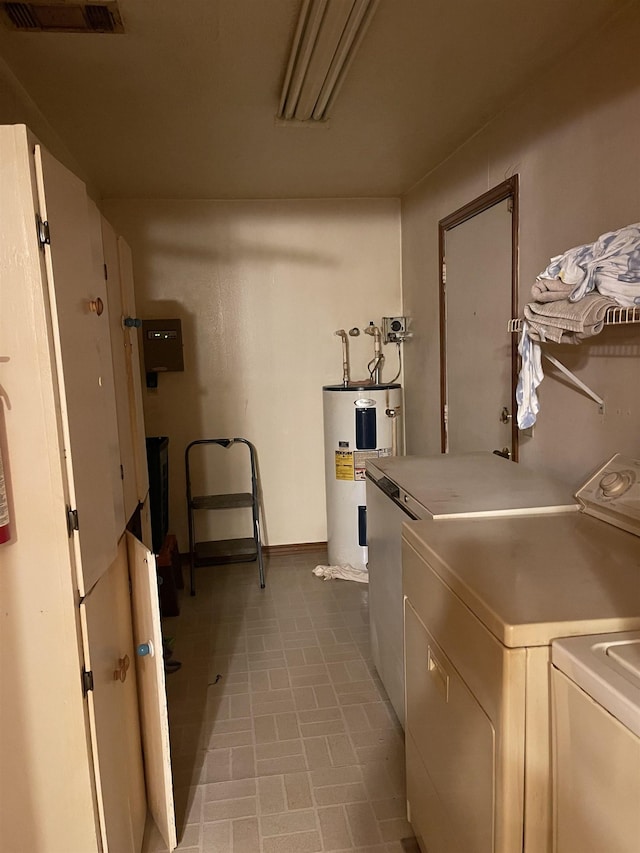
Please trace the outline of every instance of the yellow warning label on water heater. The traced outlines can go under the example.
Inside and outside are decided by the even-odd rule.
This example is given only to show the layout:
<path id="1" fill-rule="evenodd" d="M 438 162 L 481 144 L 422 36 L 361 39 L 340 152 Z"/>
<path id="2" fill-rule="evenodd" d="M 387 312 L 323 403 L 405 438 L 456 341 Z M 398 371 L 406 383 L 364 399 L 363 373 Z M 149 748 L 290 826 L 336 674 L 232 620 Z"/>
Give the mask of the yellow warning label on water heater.
<path id="1" fill-rule="evenodd" d="M 335 475 L 337 480 L 354 480 L 354 465 L 353 452 L 349 451 L 335 451 Z"/>

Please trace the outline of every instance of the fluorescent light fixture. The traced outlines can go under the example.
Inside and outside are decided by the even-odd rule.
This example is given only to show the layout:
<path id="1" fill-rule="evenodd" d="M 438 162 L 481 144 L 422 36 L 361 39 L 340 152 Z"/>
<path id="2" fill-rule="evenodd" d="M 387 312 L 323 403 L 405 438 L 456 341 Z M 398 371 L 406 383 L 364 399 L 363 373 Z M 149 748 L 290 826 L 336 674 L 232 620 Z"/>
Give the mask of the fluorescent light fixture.
<path id="1" fill-rule="evenodd" d="M 278 114 L 281 119 L 303 121 L 321 121 L 325 119 L 337 95 L 355 54 L 377 7 L 379 0 L 303 0 L 292 49 L 287 68 Z"/>

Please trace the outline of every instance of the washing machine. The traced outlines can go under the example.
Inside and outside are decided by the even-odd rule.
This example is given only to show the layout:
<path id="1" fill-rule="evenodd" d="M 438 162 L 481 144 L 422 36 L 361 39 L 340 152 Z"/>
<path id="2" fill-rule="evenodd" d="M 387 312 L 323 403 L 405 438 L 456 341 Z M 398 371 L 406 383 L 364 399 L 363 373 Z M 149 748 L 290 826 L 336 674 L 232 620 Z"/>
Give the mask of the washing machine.
<path id="1" fill-rule="evenodd" d="M 576 495 L 583 511 L 561 514 L 405 522 L 403 526 L 403 572 L 407 787 L 408 815 L 423 851 L 433 853 L 550 853 L 553 849 L 551 738 L 551 661 L 553 640 L 599 634 L 640 631 L 640 461 L 615 455 Z M 583 853 L 579 845 L 570 853 Z M 611 853 L 607 846 L 597 853 Z"/>
<path id="2" fill-rule="evenodd" d="M 640 631 L 556 640 L 552 644 L 553 851 L 558 853 L 637 853 L 640 848 Z"/>

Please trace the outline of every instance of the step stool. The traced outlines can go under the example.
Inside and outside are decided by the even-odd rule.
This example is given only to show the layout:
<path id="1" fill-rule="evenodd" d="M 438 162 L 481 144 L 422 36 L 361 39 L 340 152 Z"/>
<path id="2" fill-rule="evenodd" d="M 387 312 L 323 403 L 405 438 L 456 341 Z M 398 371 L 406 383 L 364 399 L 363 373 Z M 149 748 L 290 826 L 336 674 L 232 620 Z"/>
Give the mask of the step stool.
<path id="1" fill-rule="evenodd" d="M 253 561 L 257 559 L 258 565 L 260 587 L 265 588 L 264 572 L 259 514 L 259 494 L 256 455 L 254 446 L 245 438 L 230 438 L 202 439 L 191 442 L 186 448 L 185 459 L 190 561 L 190 579 L 191 595 L 195 595 L 195 567 L 219 564 Z M 217 446 L 226 449 L 239 444 L 245 446 L 249 451 L 251 472 L 251 491 L 227 494 L 192 495 L 190 454 L 194 447 L 202 445 Z M 252 509 L 253 537 L 206 541 L 197 541 L 195 535 L 195 514 L 204 511 L 215 511 L 225 509 L 241 510 Z"/>

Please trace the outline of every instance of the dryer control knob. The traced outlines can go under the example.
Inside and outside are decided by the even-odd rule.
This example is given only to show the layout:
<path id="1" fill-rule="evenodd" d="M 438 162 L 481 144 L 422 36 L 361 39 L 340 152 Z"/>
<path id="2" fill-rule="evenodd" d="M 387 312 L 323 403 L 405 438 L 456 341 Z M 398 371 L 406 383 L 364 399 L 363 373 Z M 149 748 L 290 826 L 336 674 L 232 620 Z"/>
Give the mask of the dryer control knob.
<path id="1" fill-rule="evenodd" d="M 629 489 L 632 484 L 631 476 L 620 472 L 611 472 L 603 476 L 600 481 L 600 487 L 605 497 L 614 497 L 623 494 Z"/>

